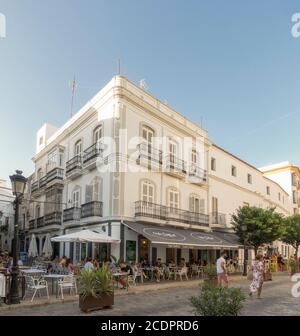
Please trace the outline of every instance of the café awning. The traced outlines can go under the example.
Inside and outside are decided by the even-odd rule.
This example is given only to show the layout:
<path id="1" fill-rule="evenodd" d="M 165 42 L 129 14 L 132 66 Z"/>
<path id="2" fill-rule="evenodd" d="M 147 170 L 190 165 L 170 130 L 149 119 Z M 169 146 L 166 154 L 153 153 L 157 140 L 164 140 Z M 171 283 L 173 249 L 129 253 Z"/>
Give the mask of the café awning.
<path id="1" fill-rule="evenodd" d="M 127 227 L 148 239 L 154 244 L 158 244 L 167 245 L 168 247 L 199 248 L 214 248 L 221 249 L 238 248 L 239 244 L 232 243 L 218 236 L 214 233 L 208 232 L 210 233 L 187 229 L 179 229 L 171 227 L 163 227 L 156 225 L 144 224 L 136 222 L 123 222 Z"/>
<path id="2" fill-rule="evenodd" d="M 91 230 L 87 229 L 83 230 L 64 235 L 51 238 L 51 241 L 56 242 L 72 242 L 85 243 L 89 242 L 98 243 L 120 243 L 120 240 L 114 239 L 109 236 L 107 236 Z"/>

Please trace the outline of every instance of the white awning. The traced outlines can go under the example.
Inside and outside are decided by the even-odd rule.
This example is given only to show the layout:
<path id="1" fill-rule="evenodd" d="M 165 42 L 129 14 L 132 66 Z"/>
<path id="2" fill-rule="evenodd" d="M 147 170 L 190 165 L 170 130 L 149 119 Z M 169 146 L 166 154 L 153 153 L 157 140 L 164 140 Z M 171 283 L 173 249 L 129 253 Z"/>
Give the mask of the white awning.
<path id="1" fill-rule="evenodd" d="M 99 243 L 120 243 L 120 240 L 114 239 L 109 236 L 104 235 L 94 231 L 85 229 L 86 230 L 83 230 L 68 234 L 55 237 L 51 238 L 51 241 L 56 242 L 73 242 L 84 243 L 88 242 Z"/>

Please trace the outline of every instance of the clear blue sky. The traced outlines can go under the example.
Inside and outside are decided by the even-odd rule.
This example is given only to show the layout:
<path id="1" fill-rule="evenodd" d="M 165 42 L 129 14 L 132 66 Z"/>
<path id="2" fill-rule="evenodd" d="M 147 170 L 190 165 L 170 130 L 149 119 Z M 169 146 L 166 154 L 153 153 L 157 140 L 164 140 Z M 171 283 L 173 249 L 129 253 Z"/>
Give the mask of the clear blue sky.
<path id="1" fill-rule="evenodd" d="M 163 100 L 190 119 L 199 123 L 203 117 L 203 123 L 213 141 L 257 167 L 287 159 L 300 165 L 300 39 L 293 38 L 290 31 L 292 26 L 291 17 L 296 12 L 300 12 L 300 0 L 260 0 L 245 1 L 235 0 L 191 0 L 187 1 L 163 0 L 109 0 L 105 1 L 97 0 L 0 0 L 0 13 L 5 14 L 7 22 L 7 37 L 0 41 L 0 176 L 5 178 L 16 169 L 21 169 L 28 175 L 33 169 L 31 158 L 34 153 L 36 132 L 45 121 L 60 126 L 68 119 L 70 111 L 70 96 L 69 81 L 75 73 L 78 83 L 75 104 L 76 111 L 116 74 L 118 57 L 122 59 L 124 75 L 135 82 L 145 77 L 151 93 Z"/>

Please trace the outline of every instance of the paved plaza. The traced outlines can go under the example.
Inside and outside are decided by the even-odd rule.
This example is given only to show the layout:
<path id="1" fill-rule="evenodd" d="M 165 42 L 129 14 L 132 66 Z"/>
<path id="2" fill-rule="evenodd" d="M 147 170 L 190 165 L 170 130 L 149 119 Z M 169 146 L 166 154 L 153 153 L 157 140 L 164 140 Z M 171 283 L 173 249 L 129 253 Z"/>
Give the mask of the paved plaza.
<path id="1" fill-rule="evenodd" d="M 103 316 L 120 315 L 130 316 L 138 315 L 149 316 L 153 315 L 168 316 L 172 316 L 193 315 L 193 309 L 190 303 L 190 297 L 197 294 L 198 288 L 196 282 L 186 282 L 186 286 L 184 287 L 153 290 L 153 286 L 147 290 L 131 294 L 115 296 L 115 304 L 113 308 L 94 312 L 87 315 Z M 265 282 L 261 299 L 247 297 L 242 314 L 243 315 L 295 315 L 300 316 L 300 298 L 294 298 L 291 294 L 291 289 L 293 284 L 287 274 L 274 275 L 272 281 Z M 59 303 L 35 307 L 17 307 L 19 308 L 1 310 L 0 315 L 11 315 L 41 316 L 50 315 L 54 316 L 59 315 L 86 315 L 79 310 L 78 301 Z M 230 286 L 239 287 L 247 294 L 249 282 L 241 277 L 232 277 Z"/>

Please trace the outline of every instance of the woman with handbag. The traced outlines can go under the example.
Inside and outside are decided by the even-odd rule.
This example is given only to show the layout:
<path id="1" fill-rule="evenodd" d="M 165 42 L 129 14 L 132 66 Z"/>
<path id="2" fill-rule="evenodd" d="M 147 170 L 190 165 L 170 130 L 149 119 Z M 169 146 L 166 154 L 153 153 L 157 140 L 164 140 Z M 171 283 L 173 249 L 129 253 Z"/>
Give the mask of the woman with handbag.
<path id="1" fill-rule="evenodd" d="M 264 265 L 261 254 L 256 256 L 252 269 L 253 271 L 253 280 L 251 284 L 250 285 L 250 289 L 249 296 L 252 296 L 254 292 L 255 294 L 257 291 L 257 298 L 261 298 L 261 293 L 264 280 Z"/>

